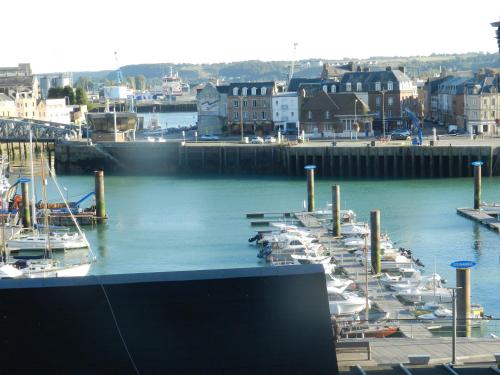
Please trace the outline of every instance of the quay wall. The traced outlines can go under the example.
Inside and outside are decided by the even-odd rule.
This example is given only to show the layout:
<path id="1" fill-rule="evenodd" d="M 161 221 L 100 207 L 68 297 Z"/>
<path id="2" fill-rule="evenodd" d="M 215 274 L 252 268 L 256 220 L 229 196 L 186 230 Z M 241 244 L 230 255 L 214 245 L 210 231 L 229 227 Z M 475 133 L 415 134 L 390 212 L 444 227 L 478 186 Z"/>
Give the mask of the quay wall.
<path id="1" fill-rule="evenodd" d="M 472 161 L 481 160 L 485 163 L 482 169 L 484 176 L 500 176 L 500 147 L 488 146 L 424 146 L 420 147 L 394 146 L 327 147 L 321 146 L 255 145 L 244 145 L 235 143 L 199 144 L 184 144 L 177 142 L 155 143 L 151 142 L 117 143 L 112 142 L 89 145 L 82 143 L 68 142 L 55 145 L 55 160 L 56 170 L 60 173 L 82 173 L 101 168 L 109 172 L 137 174 L 182 174 L 197 173 L 239 175 L 267 175 L 300 176 L 304 175 L 304 165 L 313 164 L 317 166 L 316 175 L 320 177 L 430 178 L 465 177 L 473 175 Z"/>

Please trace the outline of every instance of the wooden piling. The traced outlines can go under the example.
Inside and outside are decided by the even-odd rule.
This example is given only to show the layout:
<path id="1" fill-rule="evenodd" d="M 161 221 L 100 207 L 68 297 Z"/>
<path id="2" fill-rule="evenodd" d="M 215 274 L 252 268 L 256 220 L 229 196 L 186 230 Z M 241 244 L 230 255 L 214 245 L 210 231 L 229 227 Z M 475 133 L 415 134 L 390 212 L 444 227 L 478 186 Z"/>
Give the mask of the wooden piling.
<path id="1" fill-rule="evenodd" d="M 375 210 L 370 212 L 370 218 L 371 240 L 371 262 L 373 274 L 379 274 L 381 271 L 380 243 L 380 210 Z"/>
<path id="2" fill-rule="evenodd" d="M 483 163 L 480 161 L 479 161 L 471 163 L 474 167 L 474 209 L 479 210 L 480 210 L 481 200 L 481 167 Z"/>
<path id="3" fill-rule="evenodd" d="M 340 207 L 340 186 L 338 185 L 333 185 L 332 188 L 332 208 L 333 236 L 336 237 L 340 237 L 341 235 L 341 230 Z"/>
<path id="4" fill-rule="evenodd" d="M 96 210 L 97 222 L 101 222 L 105 221 L 107 217 L 106 214 L 105 201 L 104 178 L 104 174 L 103 170 L 94 171 L 95 181 L 96 206 Z"/>
<path id="5" fill-rule="evenodd" d="M 29 187 L 28 182 L 23 182 L 21 183 L 22 195 L 22 217 L 23 227 L 26 228 L 31 228 L 32 224 L 31 219 L 30 209 L 29 192 Z"/>
<path id="6" fill-rule="evenodd" d="M 457 301 L 456 299 L 457 307 L 457 337 L 471 337 L 471 322 L 470 318 L 471 312 L 471 295 L 470 272 L 470 268 L 457 268 L 456 271 Z"/>
<path id="7" fill-rule="evenodd" d="M 315 165 L 307 165 L 303 168 L 306 170 L 307 174 L 307 208 L 308 212 L 313 212 L 315 208 L 314 205 L 314 171 L 316 167 Z"/>

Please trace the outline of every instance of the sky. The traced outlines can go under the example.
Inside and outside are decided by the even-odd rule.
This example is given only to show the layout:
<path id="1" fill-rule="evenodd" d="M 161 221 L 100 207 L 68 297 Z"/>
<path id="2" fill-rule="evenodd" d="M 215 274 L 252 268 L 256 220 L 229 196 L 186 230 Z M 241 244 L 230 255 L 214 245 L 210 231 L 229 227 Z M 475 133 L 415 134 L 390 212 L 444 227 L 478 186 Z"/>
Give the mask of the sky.
<path id="1" fill-rule="evenodd" d="M 365 58 L 372 56 L 411 56 L 435 53 L 498 52 L 493 26 L 489 23 L 500 20 L 500 0 L 451 1 L 447 0 L 353 0 L 349 1 L 331 0 L 294 1 L 290 0 L 186 0 L 182 1 L 142 0 L 133 2 L 121 0 L 87 0 L 83 2 L 71 0 L 26 0 L 20 3 L 13 1 L 2 1 L 0 16 L 3 33 L 0 49 L 0 66 L 16 66 L 21 62 L 31 62 L 34 73 L 114 69 L 118 66 L 145 63 L 206 63 L 251 60 L 292 60 L 293 46 L 297 42 L 296 59 L 320 58 L 324 59 Z M 118 58 L 117 63 L 113 55 L 116 50 Z"/>

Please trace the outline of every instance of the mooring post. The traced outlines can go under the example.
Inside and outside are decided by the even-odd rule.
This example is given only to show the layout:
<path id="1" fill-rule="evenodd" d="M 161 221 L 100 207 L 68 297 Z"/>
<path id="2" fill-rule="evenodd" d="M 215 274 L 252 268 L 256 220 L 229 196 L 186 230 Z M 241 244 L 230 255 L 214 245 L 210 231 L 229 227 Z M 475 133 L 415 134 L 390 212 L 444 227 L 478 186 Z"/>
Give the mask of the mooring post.
<path id="1" fill-rule="evenodd" d="M 470 268 L 456 268 L 456 281 L 457 291 L 456 295 L 457 301 L 457 337 L 471 337 L 471 323 L 470 319 L 471 305 L 471 297 L 470 274 Z"/>
<path id="2" fill-rule="evenodd" d="M 375 210 L 370 212 L 370 219 L 371 241 L 371 262 L 373 274 L 379 274 L 381 271 L 380 243 L 380 210 Z"/>
<path id="3" fill-rule="evenodd" d="M 314 210 L 314 171 L 316 167 L 315 165 L 307 165 L 303 168 L 307 171 L 307 191 L 308 201 L 307 208 L 308 212 L 313 212 Z"/>
<path id="4" fill-rule="evenodd" d="M 332 188 L 332 208 L 333 230 L 333 236 L 336 237 L 340 237 L 341 235 L 341 231 L 340 208 L 340 186 L 338 185 L 333 185 Z"/>
<path id="5" fill-rule="evenodd" d="M 28 182 L 23 182 L 21 183 L 22 195 L 22 217 L 23 227 L 26 228 L 30 228 L 31 226 L 30 201 L 29 203 L 29 187 Z"/>
<path id="6" fill-rule="evenodd" d="M 104 180 L 104 174 L 103 170 L 99 170 L 94 172 L 95 180 L 95 184 L 96 206 L 96 210 L 97 222 L 103 222 L 107 218 L 106 214 L 105 203 Z"/>
<path id="7" fill-rule="evenodd" d="M 481 204 L 481 167 L 483 163 L 482 161 L 476 161 L 471 164 L 474 166 L 474 209 L 479 210 L 480 210 Z"/>

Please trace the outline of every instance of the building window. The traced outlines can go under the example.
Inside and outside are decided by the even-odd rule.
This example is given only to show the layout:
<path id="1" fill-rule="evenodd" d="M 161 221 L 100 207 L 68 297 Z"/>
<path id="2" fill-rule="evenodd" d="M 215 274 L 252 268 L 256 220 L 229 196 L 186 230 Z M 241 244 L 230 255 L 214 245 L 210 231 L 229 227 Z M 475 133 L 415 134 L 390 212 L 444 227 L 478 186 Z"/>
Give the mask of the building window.
<path id="1" fill-rule="evenodd" d="M 233 114 L 233 118 L 234 120 L 238 120 L 239 118 L 239 112 L 234 112 Z"/>
<path id="2" fill-rule="evenodd" d="M 375 91 L 381 91 L 381 82 L 376 82 L 375 85 Z"/>
<path id="3" fill-rule="evenodd" d="M 275 104 L 278 105 L 278 100 L 277 101 L 276 99 Z"/>
<path id="4" fill-rule="evenodd" d="M 276 117 L 279 117 L 279 112 L 276 112 Z"/>
<path id="5" fill-rule="evenodd" d="M 312 120 L 312 111 L 309 110 L 308 113 L 308 119 L 311 120 Z"/>
<path id="6" fill-rule="evenodd" d="M 237 96 L 238 94 L 238 89 L 239 88 L 235 87 L 233 89 L 233 96 Z"/>
<path id="7" fill-rule="evenodd" d="M 381 101 L 380 95 L 379 97 L 378 95 L 375 99 L 376 105 L 378 107 L 380 107 Z"/>
<path id="8" fill-rule="evenodd" d="M 362 84 L 361 82 L 357 82 L 356 86 L 356 90 L 359 92 L 360 91 L 362 91 Z"/>
<path id="9" fill-rule="evenodd" d="M 491 105 L 494 106 L 495 106 L 495 98 L 492 98 L 491 101 Z"/>
<path id="10" fill-rule="evenodd" d="M 325 119 L 330 119 L 330 112 L 331 111 L 327 110 L 325 112 Z"/>
<path id="11" fill-rule="evenodd" d="M 245 109 L 248 105 L 248 103 L 245 99 L 243 102 L 243 106 Z"/>
<path id="12" fill-rule="evenodd" d="M 294 116 L 294 112 L 291 112 L 291 116 Z"/>
<path id="13" fill-rule="evenodd" d="M 248 91 L 247 87 L 243 87 L 242 91 L 242 95 L 246 96 Z"/>
<path id="14" fill-rule="evenodd" d="M 256 95 L 257 93 L 257 88 L 256 87 L 252 87 L 251 91 L 251 95 Z"/>
<path id="15" fill-rule="evenodd" d="M 245 110 L 245 112 L 243 112 L 243 117 L 245 120 L 248 119 L 248 114 Z"/>
<path id="16" fill-rule="evenodd" d="M 253 112 L 253 120 L 257 120 L 257 112 Z"/>
<path id="17" fill-rule="evenodd" d="M 487 99 L 484 99 L 484 106 L 487 106 Z"/>
<path id="18" fill-rule="evenodd" d="M 328 89 L 327 85 L 324 85 L 323 84 L 322 89 L 326 94 L 328 91 Z"/>
<path id="19" fill-rule="evenodd" d="M 492 111 L 491 114 L 492 118 L 495 119 L 495 111 Z"/>
<path id="20" fill-rule="evenodd" d="M 393 111 L 389 110 L 387 112 L 387 117 L 390 118 L 392 117 L 392 112 Z"/>
<path id="21" fill-rule="evenodd" d="M 346 91 L 351 91 L 351 83 L 346 83 Z"/>
<path id="22" fill-rule="evenodd" d="M 336 87 L 337 86 L 333 85 L 331 87 L 331 92 L 334 93 L 336 92 Z"/>
<path id="23" fill-rule="evenodd" d="M 392 81 L 388 81 L 387 83 L 387 87 L 388 91 L 392 91 L 393 89 L 393 83 Z"/>
<path id="24" fill-rule="evenodd" d="M 262 113 L 262 120 L 266 120 L 267 116 L 266 117 L 266 113 L 264 110 Z"/>
<path id="25" fill-rule="evenodd" d="M 255 107 L 257 106 L 257 100 L 253 100 L 253 104 L 252 102 L 254 108 Z"/>
<path id="26" fill-rule="evenodd" d="M 233 106 L 234 108 L 238 108 L 239 104 L 239 101 L 238 100 L 234 100 L 233 102 Z"/>
<path id="27" fill-rule="evenodd" d="M 267 90 L 266 87 L 262 87 L 261 90 L 261 94 L 262 96 L 266 95 Z"/>
<path id="28" fill-rule="evenodd" d="M 393 97 L 390 97 L 389 95 L 388 100 L 388 106 L 392 106 L 393 104 Z"/>

